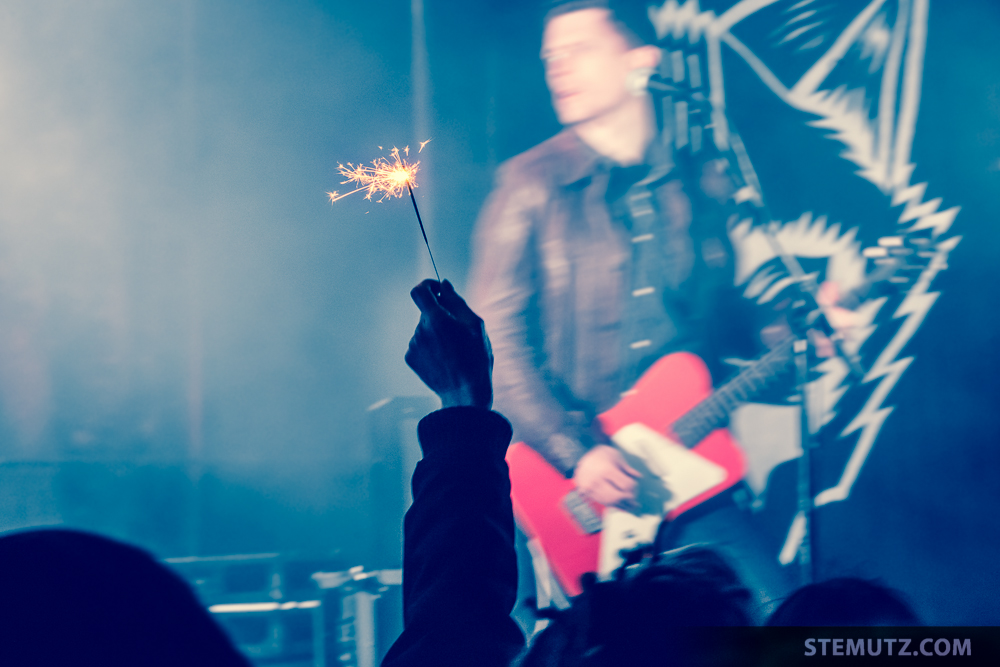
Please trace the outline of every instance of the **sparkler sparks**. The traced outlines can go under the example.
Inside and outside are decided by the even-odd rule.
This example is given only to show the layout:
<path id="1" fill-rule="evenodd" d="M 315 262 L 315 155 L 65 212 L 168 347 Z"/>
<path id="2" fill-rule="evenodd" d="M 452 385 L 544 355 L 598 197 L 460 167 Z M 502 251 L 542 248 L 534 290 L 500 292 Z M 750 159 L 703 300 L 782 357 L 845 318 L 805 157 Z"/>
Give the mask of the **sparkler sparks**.
<path id="1" fill-rule="evenodd" d="M 415 178 L 419 168 L 419 161 L 410 164 L 401 157 L 400 150 L 394 147 L 387 158 L 383 157 L 372 161 L 371 165 L 338 164 L 338 171 L 345 179 L 342 184 L 355 183 L 359 186 L 347 193 L 328 192 L 331 203 L 335 202 L 357 192 L 366 191 L 365 199 L 370 200 L 378 196 L 377 201 L 381 202 L 390 197 L 401 197 L 409 190 L 417 186 Z M 409 146 L 402 150 L 403 155 L 408 157 Z M 422 148 L 427 142 L 422 142 Z"/>
<path id="2" fill-rule="evenodd" d="M 417 185 L 415 177 L 419 169 L 419 161 L 410 164 L 403 158 L 409 156 L 409 146 L 405 146 L 402 152 L 394 146 L 389 155 L 389 159 L 383 157 L 372 161 L 370 166 L 360 165 L 356 166 L 351 163 L 338 165 L 338 171 L 345 179 L 342 184 L 355 183 L 359 186 L 347 193 L 328 192 L 331 204 L 357 192 L 366 191 L 365 199 L 371 200 L 378 195 L 378 203 L 390 197 L 402 198 L 404 191 L 408 192 L 435 274 L 440 283 L 440 278 L 413 191 Z M 432 140 L 428 139 L 420 143 L 418 154 Z"/>

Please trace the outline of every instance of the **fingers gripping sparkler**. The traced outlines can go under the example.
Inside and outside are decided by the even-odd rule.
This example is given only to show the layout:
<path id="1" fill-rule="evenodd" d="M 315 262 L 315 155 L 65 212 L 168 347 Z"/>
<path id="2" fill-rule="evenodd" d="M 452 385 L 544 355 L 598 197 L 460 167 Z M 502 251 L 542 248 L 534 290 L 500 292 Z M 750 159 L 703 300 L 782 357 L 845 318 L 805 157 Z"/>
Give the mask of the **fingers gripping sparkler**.
<path id="1" fill-rule="evenodd" d="M 417 184 L 415 178 L 419 168 L 419 161 L 409 164 L 404 158 L 410 153 L 407 145 L 402 152 L 395 146 L 390 152 L 388 159 L 383 157 L 372 161 L 370 165 L 338 164 L 338 171 L 345 179 L 341 184 L 356 183 L 358 187 L 346 193 L 331 192 L 327 193 L 332 203 L 358 192 L 365 191 L 365 199 L 372 200 L 376 198 L 379 203 L 390 197 L 401 198 L 404 192 L 408 192 L 436 277 L 440 283 L 440 276 L 430 248 L 425 229 L 413 191 Z M 419 153 L 430 140 L 420 143 Z"/>

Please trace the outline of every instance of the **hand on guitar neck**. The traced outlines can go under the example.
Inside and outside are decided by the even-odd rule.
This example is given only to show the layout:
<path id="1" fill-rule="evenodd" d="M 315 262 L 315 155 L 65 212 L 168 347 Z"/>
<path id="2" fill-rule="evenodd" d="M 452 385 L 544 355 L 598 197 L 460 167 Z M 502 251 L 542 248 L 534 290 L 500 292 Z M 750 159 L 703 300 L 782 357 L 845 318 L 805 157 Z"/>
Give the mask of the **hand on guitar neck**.
<path id="1" fill-rule="evenodd" d="M 849 338 L 853 329 L 861 324 L 860 318 L 857 312 L 839 305 L 844 297 L 836 281 L 825 281 L 819 287 L 816 297 L 817 302 L 824 310 L 831 325 L 841 339 Z M 773 349 L 791 336 L 792 332 L 785 316 L 781 315 L 776 321 L 762 329 L 760 336 L 761 340 L 769 349 Z M 817 329 L 808 329 L 809 340 L 819 358 L 829 358 L 836 354 L 833 342 L 827 335 Z"/>
<path id="2" fill-rule="evenodd" d="M 824 310 L 830 324 L 841 337 L 848 336 L 851 330 L 860 324 L 857 312 L 836 305 L 841 301 L 841 291 L 838 284 L 832 281 L 825 281 L 820 286 L 816 296 L 816 301 Z M 817 356 L 823 358 L 833 357 L 836 352 L 832 341 L 820 331 L 811 328 L 809 332 L 810 341 L 816 351 Z"/>

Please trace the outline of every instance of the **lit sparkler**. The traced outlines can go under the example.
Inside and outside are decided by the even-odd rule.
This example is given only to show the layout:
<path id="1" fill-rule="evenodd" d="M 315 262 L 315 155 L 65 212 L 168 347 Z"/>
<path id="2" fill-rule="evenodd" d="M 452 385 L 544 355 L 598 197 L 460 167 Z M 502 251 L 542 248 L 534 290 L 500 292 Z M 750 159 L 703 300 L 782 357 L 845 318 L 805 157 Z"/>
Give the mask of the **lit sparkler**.
<path id="1" fill-rule="evenodd" d="M 389 152 L 389 159 L 383 157 L 372 161 L 370 165 L 338 164 L 338 171 L 345 179 L 342 184 L 355 183 L 358 187 L 346 193 L 331 192 L 327 193 L 332 203 L 358 192 L 365 191 L 365 199 L 372 200 L 376 197 L 379 203 L 390 197 L 402 198 L 404 191 L 408 193 L 437 278 L 440 283 L 440 277 L 432 254 L 419 210 L 412 190 L 417 186 L 415 177 L 419 169 L 419 161 L 408 163 L 404 158 L 409 156 L 409 146 L 400 151 L 396 146 Z M 418 153 L 431 141 L 429 139 L 420 143 Z"/>

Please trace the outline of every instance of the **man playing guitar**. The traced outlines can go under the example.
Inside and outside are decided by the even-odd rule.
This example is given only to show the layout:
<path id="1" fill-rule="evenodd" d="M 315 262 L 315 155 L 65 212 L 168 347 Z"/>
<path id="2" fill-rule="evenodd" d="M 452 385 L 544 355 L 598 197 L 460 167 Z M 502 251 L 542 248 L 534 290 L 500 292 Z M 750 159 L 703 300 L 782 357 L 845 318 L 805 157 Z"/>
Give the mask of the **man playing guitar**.
<path id="1" fill-rule="evenodd" d="M 693 352 L 704 361 L 716 382 L 723 378 L 723 357 L 757 357 L 775 313 L 762 313 L 734 287 L 734 258 L 726 227 L 733 212 L 729 179 L 725 171 L 683 160 L 658 134 L 654 107 L 643 83 L 662 57 L 644 3 L 613 0 L 555 1 L 546 18 L 542 49 L 546 80 L 562 132 L 502 165 L 493 191 L 478 221 L 470 292 L 472 305 L 484 318 L 495 352 L 495 404 L 513 423 L 515 434 L 574 484 L 580 495 L 601 506 L 635 510 L 641 475 L 603 431 L 596 417 L 618 403 L 647 369 L 664 356 L 679 351 Z M 752 517 L 734 502 L 732 488 L 682 515 L 670 532 L 672 546 L 709 541 L 727 555 L 763 608 L 792 589 L 791 577 L 779 567 L 767 540 L 752 525 Z"/>

